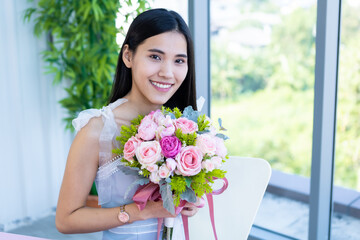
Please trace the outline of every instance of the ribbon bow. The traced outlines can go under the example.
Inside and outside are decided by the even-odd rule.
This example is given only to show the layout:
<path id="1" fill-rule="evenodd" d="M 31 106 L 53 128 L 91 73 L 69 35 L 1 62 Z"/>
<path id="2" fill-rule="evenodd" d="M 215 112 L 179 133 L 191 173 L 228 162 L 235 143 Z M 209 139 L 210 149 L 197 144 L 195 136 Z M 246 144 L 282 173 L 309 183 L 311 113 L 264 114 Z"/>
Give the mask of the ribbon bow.
<path id="1" fill-rule="evenodd" d="M 161 200 L 161 195 L 159 189 L 159 185 L 151 182 L 147 184 L 139 187 L 132 198 L 135 203 L 140 211 L 144 209 L 148 201 L 157 201 Z M 206 196 L 209 206 L 210 217 L 214 235 L 216 240 L 217 240 L 217 235 L 215 226 L 214 207 L 213 199 L 213 195 L 219 195 L 227 189 L 228 185 L 228 181 L 225 177 L 221 179 L 218 179 L 223 181 L 223 186 L 219 189 L 212 192 L 213 193 L 206 194 Z M 185 236 L 186 240 L 189 240 L 188 216 L 182 215 Z M 175 209 L 175 214 L 179 214 L 185 205 L 187 201 L 181 200 L 179 205 Z M 163 218 L 158 218 L 158 224 L 157 239 L 159 239 L 161 228 L 163 222 Z M 196 206 L 200 208 L 204 206 L 204 204 Z M 219 178 L 214 178 L 215 180 Z"/>

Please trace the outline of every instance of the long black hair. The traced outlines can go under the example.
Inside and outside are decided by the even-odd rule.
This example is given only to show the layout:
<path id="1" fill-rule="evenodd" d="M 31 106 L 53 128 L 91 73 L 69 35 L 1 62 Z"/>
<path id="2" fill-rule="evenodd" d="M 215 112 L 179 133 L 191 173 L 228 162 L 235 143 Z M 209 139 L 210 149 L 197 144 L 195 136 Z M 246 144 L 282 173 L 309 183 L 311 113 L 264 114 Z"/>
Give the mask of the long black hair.
<path id="1" fill-rule="evenodd" d="M 124 97 L 131 90 L 132 84 L 132 78 L 131 69 L 126 67 L 122 59 L 124 45 L 128 45 L 130 50 L 134 53 L 139 45 L 148 38 L 166 32 L 176 31 L 184 35 L 187 45 L 188 72 L 183 82 L 179 88 L 169 100 L 163 105 L 172 108 L 177 107 L 181 110 L 190 105 L 196 110 L 196 96 L 195 75 L 194 50 L 192 38 L 188 27 L 185 22 L 179 14 L 173 11 L 169 11 L 165 9 L 152 9 L 142 13 L 135 18 L 131 24 L 120 51 L 110 99 L 110 104 L 118 99 Z"/>

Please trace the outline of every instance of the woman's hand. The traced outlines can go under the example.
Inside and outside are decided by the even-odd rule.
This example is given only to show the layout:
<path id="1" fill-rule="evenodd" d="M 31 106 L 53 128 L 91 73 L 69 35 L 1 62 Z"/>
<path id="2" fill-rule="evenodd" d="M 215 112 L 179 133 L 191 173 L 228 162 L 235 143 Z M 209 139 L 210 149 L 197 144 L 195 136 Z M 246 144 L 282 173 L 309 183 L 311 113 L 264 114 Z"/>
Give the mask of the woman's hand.
<path id="1" fill-rule="evenodd" d="M 153 218 L 165 218 L 176 217 L 176 215 L 169 212 L 163 207 L 163 200 L 162 202 L 161 200 L 156 202 L 152 201 L 148 201 L 145 208 L 139 213 L 142 214 L 142 218 L 144 219 Z M 181 212 L 184 215 L 190 217 L 194 216 L 198 211 L 198 209 L 194 204 L 190 203 L 186 203 Z"/>
<path id="2" fill-rule="evenodd" d="M 163 201 L 159 200 L 161 201 L 148 201 L 145 208 L 141 211 L 141 213 L 144 219 L 153 218 L 161 218 L 176 217 L 175 213 L 174 215 L 167 211 L 163 206 Z"/>
<path id="3" fill-rule="evenodd" d="M 181 212 L 181 214 L 185 215 L 186 216 L 191 217 L 195 215 L 198 211 L 198 209 L 194 204 L 187 202 L 183 208 Z"/>

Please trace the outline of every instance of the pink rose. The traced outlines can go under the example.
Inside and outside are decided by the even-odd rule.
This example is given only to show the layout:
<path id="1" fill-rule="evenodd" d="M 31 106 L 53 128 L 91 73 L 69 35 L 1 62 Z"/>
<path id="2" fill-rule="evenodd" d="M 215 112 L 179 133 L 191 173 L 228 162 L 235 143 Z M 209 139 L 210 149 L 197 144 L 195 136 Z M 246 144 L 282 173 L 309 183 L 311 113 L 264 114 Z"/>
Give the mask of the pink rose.
<path id="1" fill-rule="evenodd" d="M 164 164 L 165 165 L 162 165 L 159 169 L 158 173 L 161 179 L 162 178 L 166 178 L 170 176 L 171 172 L 169 168 Z"/>
<path id="2" fill-rule="evenodd" d="M 176 130 L 172 120 L 170 116 L 166 116 L 166 118 L 162 115 L 160 116 L 164 117 L 156 122 L 159 126 L 157 130 L 156 136 L 158 140 L 159 139 L 162 138 L 166 136 L 170 136 L 174 135 L 175 131 Z"/>
<path id="3" fill-rule="evenodd" d="M 220 168 L 222 164 L 222 160 L 219 156 L 215 156 L 211 158 L 211 162 L 214 164 L 214 168 Z"/>
<path id="4" fill-rule="evenodd" d="M 155 137 L 155 133 L 157 129 L 158 126 L 157 125 L 149 116 L 146 116 L 141 122 L 139 126 L 138 131 L 137 137 L 138 137 L 146 141 L 153 140 Z"/>
<path id="5" fill-rule="evenodd" d="M 151 173 L 149 177 L 150 181 L 157 184 L 159 183 L 161 179 L 158 173 L 158 171 L 155 171 Z"/>
<path id="6" fill-rule="evenodd" d="M 147 115 L 144 117 L 148 117 L 152 119 L 153 120 L 155 114 L 159 112 L 162 112 L 160 111 L 162 110 L 158 109 L 154 111 L 152 111 Z"/>
<path id="7" fill-rule="evenodd" d="M 151 172 L 158 171 L 159 168 L 157 164 L 153 164 L 148 166 L 147 167 L 146 169 Z"/>
<path id="8" fill-rule="evenodd" d="M 214 170 L 215 168 L 213 162 L 210 160 L 208 159 L 202 162 L 202 168 L 206 170 L 208 172 L 210 172 Z"/>
<path id="9" fill-rule="evenodd" d="M 171 172 L 175 170 L 177 165 L 176 161 L 172 158 L 167 158 L 166 161 L 166 165 Z"/>
<path id="10" fill-rule="evenodd" d="M 157 112 L 156 110 L 152 116 L 153 121 L 159 125 L 159 126 L 164 124 L 161 123 L 165 120 L 165 117 L 160 110 L 157 110 Z"/>
<path id="11" fill-rule="evenodd" d="M 216 141 L 214 137 L 212 135 L 208 134 L 200 134 L 202 135 L 197 135 L 196 142 L 196 146 L 198 146 L 204 155 L 207 154 L 210 156 L 212 156 L 215 154 L 216 150 Z"/>
<path id="12" fill-rule="evenodd" d="M 138 147 L 136 150 L 136 155 L 137 159 L 141 165 L 142 164 L 145 167 L 152 165 L 161 160 L 161 149 L 160 144 L 156 141 L 151 141 L 147 142 L 142 142 Z"/>
<path id="13" fill-rule="evenodd" d="M 163 137 L 160 141 L 160 145 L 162 150 L 163 155 L 167 158 L 173 158 L 180 152 L 181 148 L 182 145 L 180 140 L 175 136 L 165 136 L 167 137 Z"/>
<path id="14" fill-rule="evenodd" d="M 176 128 L 177 129 L 181 129 L 182 133 L 185 134 L 192 133 L 198 131 L 198 127 L 197 123 L 186 118 L 183 118 L 181 117 L 175 120 L 174 119 L 174 124 Z"/>
<path id="15" fill-rule="evenodd" d="M 125 143 L 124 148 L 124 158 L 129 161 L 132 161 L 135 154 L 135 151 L 138 146 L 142 141 L 139 139 L 133 136 Z"/>
<path id="16" fill-rule="evenodd" d="M 184 176 L 192 176 L 198 174 L 201 170 L 201 163 L 203 156 L 203 155 L 200 149 L 196 146 L 188 146 L 183 148 L 182 148 L 180 152 L 176 157 L 177 165 L 177 170 Z"/>
<path id="17" fill-rule="evenodd" d="M 173 126 L 173 121 L 169 115 L 168 115 L 158 124 L 164 125 L 162 126 L 168 127 Z"/>
<path id="18" fill-rule="evenodd" d="M 161 131 L 160 135 L 162 138 L 166 136 L 172 136 L 175 132 L 175 127 L 172 125 L 167 127 Z"/>
<path id="19" fill-rule="evenodd" d="M 175 132 L 175 127 L 172 125 L 168 127 L 163 126 L 159 126 L 156 132 L 156 135 L 157 139 L 160 139 L 166 136 L 172 136 Z"/>
<path id="20" fill-rule="evenodd" d="M 225 157 L 227 154 L 227 148 L 225 147 L 224 140 L 218 137 L 215 137 L 216 147 L 216 155 L 220 156 L 221 158 L 225 158 Z"/>

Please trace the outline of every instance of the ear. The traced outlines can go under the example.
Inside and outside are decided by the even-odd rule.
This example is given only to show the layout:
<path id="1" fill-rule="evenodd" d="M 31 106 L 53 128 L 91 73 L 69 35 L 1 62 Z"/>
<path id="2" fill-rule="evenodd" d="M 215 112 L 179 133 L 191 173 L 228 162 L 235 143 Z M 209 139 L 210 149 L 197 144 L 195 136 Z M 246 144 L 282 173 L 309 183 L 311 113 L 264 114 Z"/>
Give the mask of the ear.
<path id="1" fill-rule="evenodd" d="M 125 44 L 123 47 L 122 55 L 122 59 L 124 63 L 127 68 L 131 68 L 132 66 L 132 52 L 129 48 L 128 44 Z"/>

